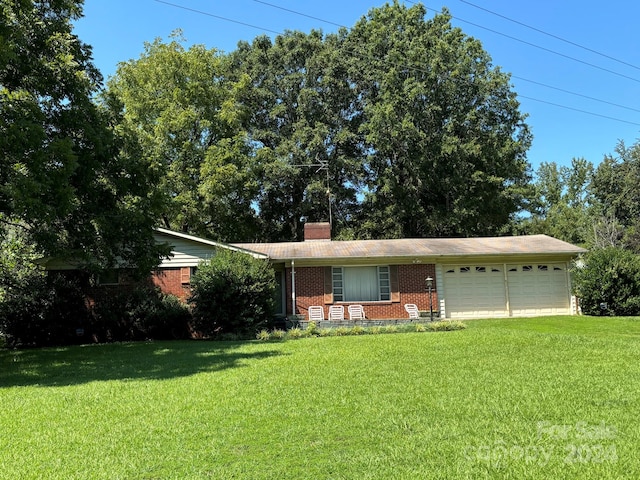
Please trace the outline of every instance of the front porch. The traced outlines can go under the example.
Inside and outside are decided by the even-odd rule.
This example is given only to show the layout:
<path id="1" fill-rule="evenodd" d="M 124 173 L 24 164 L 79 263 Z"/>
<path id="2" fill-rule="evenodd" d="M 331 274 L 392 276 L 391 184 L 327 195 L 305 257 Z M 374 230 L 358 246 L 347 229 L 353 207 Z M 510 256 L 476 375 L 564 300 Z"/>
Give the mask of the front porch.
<path id="1" fill-rule="evenodd" d="M 371 319 L 357 320 L 351 320 L 347 319 L 339 320 L 323 320 L 313 322 L 317 328 L 333 328 L 361 326 L 362 327 L 382 327 L 392 325 L 400 325 L 426 323 L 431 323 L 431 318 L 428 311 L 420 311 L 420 318 L 416 319 L 406 318 Z M 285 329 L 296 328 L 306 329 L 311 322 L 306 316 L 300 315 L 291 315 L 282 320 L 282 325 Z M 438 321 L 442 320 L 438 311 L 433 311 L 433 321 Z"/>

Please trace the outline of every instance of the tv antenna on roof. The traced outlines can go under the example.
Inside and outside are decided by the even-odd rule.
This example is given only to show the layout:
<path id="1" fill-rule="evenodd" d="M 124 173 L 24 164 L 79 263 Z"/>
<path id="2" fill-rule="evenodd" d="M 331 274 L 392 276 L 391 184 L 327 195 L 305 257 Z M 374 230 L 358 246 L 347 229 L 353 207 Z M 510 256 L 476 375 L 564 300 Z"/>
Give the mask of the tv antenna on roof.
<path id="1" fill-rule="evenodd" d="M 319 159 L 316 153 L 316 163 L 311 164 L 293 165 L 291 166 L 296 167 L 317 167 L 316 174 L 322 171 L 326 171 L 326 177 L 327 185 L 326 192 L 328 203 L 329 220 L 329 224 L 332 225 L 332 217 L 331 194 L 330 188 L 329 165 L 329 161 Z"/>

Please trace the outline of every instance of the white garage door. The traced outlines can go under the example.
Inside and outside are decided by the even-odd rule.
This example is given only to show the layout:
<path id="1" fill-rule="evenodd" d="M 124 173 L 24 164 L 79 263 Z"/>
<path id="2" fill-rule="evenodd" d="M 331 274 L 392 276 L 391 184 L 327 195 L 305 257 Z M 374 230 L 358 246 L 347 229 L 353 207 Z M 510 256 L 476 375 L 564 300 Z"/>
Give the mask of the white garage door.
<path id="1" fill-rule="evenodd" d="M 510 305 L 512 316 L 542 315 L 549 314 L 570 314 L 570 299 L 566 266 L 561 264 L 546 264 L 507 265 Z"/>
<path id="2" fill-rule="evenodd" d="M 445 310 L 447 318 L 478 318 L 556 314 L 570 314 L 570 298 L 566 268 L 565 264 L 540 263 L 535 264 L 491 265 L 467 265 L 443 266 Z M 505 267 L 508 285 L 505 287 Z"/>
<path id="3" fill-rule="evenodd" d="M 503 265 L 463 265 L 459 266 L 444 267 L 445 309 L 447 317 L 454 318 L 466 318 L 499 317 L 507 316 Z"/>

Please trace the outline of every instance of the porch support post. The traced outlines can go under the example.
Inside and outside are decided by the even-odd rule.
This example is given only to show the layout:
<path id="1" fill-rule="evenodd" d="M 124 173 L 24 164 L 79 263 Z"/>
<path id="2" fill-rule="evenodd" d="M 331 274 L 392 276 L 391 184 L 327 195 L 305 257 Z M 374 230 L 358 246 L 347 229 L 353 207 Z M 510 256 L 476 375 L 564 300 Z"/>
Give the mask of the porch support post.
<path id="1" fill-rule="evenodd" d="M 291 292 L 292 302 L 292 315 L 295 315 L 297 313 L 296 296 L 296 292 L 295 271 L 295 261 L 291 259 L 291 276 L 292 288 Z"/>

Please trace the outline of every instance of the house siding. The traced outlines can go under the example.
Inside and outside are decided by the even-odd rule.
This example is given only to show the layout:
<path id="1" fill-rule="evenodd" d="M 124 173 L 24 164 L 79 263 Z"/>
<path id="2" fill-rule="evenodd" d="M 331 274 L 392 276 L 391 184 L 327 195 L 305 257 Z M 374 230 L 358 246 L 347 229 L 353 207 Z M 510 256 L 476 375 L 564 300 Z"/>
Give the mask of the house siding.
<path id="1" fill-rule="evenodd" d="M 397 319 L 406 318 L 408 315 L 404 308 L 405 303 L 415 303 L 420 310 L 429 310 L 429 299 L 424 280 L 429 276 L 435 278 L 436 273 L 435 264 L 412 264 L 410 265 L 398 265 L 399 301 L 365 302 L 335 302 L 336 304 L 347 305 L 351 303 L 357 303 L 363 305 L 367 319 Z M 328 315 L 329 304 L 325 304 L 324 279 L 324 267 L 295 267 L 296 297 L 296 311 L 293 312 L 291 273 L 291 268 L 286 268 L 286 280 L 287 314 L 297 314 L 308 318 L 308 307 L 316 305 L 323 306 L 326 319 Z M 432 293 L 432 303 L 434 310 L 438 310 L 438 295 L 435 281 Z M 344 315 L 348 318 L 348 313 Z"/>
<path id="2" fill-rule="evenodd" d="M 184 239 L 168 237 L 162 234 L 156 234 L 154 237 L 157 243 L 161 243 L 168 242 L 172 248 L 172 255 L 168 258 L 164 258 L 158 267 L 165 268 L 196 266 L 204 260 L 211 259 L 215 254 L 216 248 L 213 246 L 200 244 Z"/>

